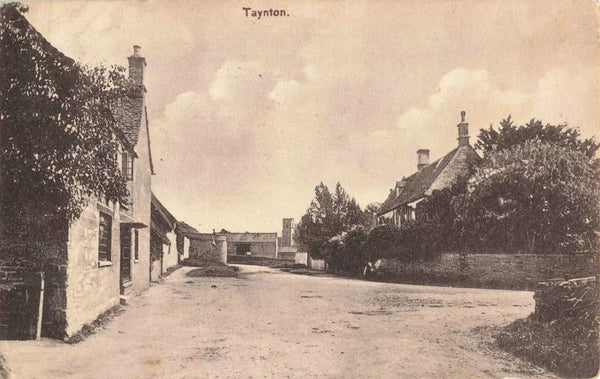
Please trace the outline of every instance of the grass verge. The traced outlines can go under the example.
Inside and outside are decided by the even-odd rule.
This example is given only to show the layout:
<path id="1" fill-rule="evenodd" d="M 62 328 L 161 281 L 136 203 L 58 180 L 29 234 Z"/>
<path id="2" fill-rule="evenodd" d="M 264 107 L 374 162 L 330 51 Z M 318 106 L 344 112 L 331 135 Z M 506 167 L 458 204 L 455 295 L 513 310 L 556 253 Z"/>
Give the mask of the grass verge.
<path id="1" fill-rule="evenodd" d="M 571 378 L 587 378 L 596 377 L 598 373 L 600 350 L 599 352 L 597 323 L 593 320 L 585 322 L 576 317 L 567 317 L 547 322 L 537 320 L 531 315 L 527 318 L 514 321 L 495 335 L 496 344 L 503 350 L 563 376 Z"/>

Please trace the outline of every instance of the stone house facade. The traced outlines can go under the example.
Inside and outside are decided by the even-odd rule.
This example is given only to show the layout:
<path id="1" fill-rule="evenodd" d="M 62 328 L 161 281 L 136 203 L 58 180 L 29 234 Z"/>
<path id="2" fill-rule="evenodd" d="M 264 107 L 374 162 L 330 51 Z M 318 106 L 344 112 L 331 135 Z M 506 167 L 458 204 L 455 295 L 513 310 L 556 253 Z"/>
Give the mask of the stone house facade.
<path id="1" fill-rule="evenodd" d="M 12 291 L 11 282 L 30 273 L 41 273 L 44 279 L 44 293 L 40 320 L 42 336 L 62 339 L 73 335 L 103 312 L 120 302 L 122 296 L 138 293 L 149 286 L 151 180 L 152 168 L 148 124 L 145 106 L 145 89 L 143 83 L 143 73 L 146 62 L 140 55 L 140 48 L 136 45 L 133 55 L 129 59 L 129 74 L 135 84 L 126 101 L 117 105 L 113 112 L 121 130 L 114 131 L 121 143 L 121 152 L 116 158 L 128 178 L 129 199 L 121 204 L 90 196 L 79 218 L 71 222 L 54 214 L 52 210 L 35 208 L 27 204 L 17 204 L 18 214 L 0 212 L 0 283 Z M 23 33 L 34 33 L 43 41 L 42 47 L 50 56 L 66 65 L 72 65 L 73 61 L 54 48 L 23 18 Z M 10 318 L 23 316 L 13 311 L 21 305 L 12 301 L 10 308 L 0 303 L 0 318 L 8 322 L 2 325 L 12 325 Z M 0 338 L 5 338 L 11 332 L 0 326 Z M 29 336 L 10 336 L 25 338 Z"/>
<path id="2" fill-rule="evenodd" d="M 418 149 L 417 154 L 417 172 L 396 182 L 395 188 L 391 189 L 387 198 L 377 212 L 377 225 L 392 224 L 398 226 L 416 218 L 416 205 L 426 197 L 431 195 L 433 191 L 451 187 L 459 177 L 469 175 L 471 168 L 482 160 L 469 142 L 468 124 L 465 120 L 465 114 L 464 110 L 461 114 L 461 122 L 457 125 L 458 131 L 458 146 L 444 156 L 430 164 L 428 149 Z"/>
<path id="3" fill-rule="evenodd" d="M 135 150 L 133 157 L 126 153 L 122 157 L 123 171 L 127 173 L 130 197 L 126 203 L 120 205 L 125 209 L 122 213 L 125 218 L 120 224 L 120 294 L 125 297 L 138 294 L 149 286 L 151 262 L 150 257 L 151 194 L 151 177 L 154 173 L 150 145 L 149 125 L 145 103 L 146 89 L 144 83 L 144 72 L 146 65 L 146 60 L 140 55 L 140 46 L 134 46 L 133 56 L 128 57 L 129 65 L 129 76 L 135 85 L 127 99 L 116 106 L 114 112 L 120 127 Z"/>

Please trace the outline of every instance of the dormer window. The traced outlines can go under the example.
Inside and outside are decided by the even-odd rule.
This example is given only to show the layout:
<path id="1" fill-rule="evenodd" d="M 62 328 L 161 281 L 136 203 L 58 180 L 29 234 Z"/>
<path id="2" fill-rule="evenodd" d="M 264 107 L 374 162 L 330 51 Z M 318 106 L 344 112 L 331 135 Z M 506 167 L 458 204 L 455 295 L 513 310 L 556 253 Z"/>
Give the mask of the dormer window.
<path id="1" fill-rule="evenodd" d="M 132 181 L 133 179 L 133 155 L 128 153 L 129 152 L 123 152 L 122 155 L 122 171 L 124 175 L 128 181 Z"/>

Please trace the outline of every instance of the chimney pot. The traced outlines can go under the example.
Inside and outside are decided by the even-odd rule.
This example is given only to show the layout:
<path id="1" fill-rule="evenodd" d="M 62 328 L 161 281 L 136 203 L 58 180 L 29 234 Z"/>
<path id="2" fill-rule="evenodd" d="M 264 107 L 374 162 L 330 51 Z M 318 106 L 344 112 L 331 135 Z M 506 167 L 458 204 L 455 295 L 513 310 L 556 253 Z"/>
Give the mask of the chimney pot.
<path id="1" fill-rule="evenodd" d="M 133 47 L 134 51 L 133 56 L 138 57 L 140 57 L 141 46 L 137 45 L 134 45 Z"/>

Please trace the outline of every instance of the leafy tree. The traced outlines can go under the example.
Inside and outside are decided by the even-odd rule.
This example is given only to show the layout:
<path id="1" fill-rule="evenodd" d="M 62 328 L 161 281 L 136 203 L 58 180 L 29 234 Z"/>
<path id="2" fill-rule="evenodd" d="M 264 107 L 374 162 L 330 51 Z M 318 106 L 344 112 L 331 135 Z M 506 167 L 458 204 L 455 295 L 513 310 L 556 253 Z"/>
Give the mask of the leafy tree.
<path id="1" fill-rule="evenodd" d="M 327 258 L 327 253 L 325 247 L 327 241 L 333 237 L 351 229 L 352 227 L 364 224 L 365 220 L 364 215 L 356 201 L 348 195 L 341 185 L 337 183 L 335 193 L 331 193 L 326 185 L 320 183 L 315 189 L 315 196 L 306 212 L 301 218 L 297 226 L 294 238 L 301 248 L 305 249 L 315 258 Z"/>
<path id="2" fill-rule="evenodd" d="M 416 218 L 422 226 L 424 228 L 430 231 L 429 239 L 431 244 L 431 248 L 437 251 L 454 251 L 462 249 L 462 243 L 456 221 L 460 210 L 452 204 L 457 198 L 466 192 L 467 184 L 467 179 L 473 174 L 469 174 L 458 179 L 455 184 L 450 187 L 434 191 L 431 195 L 427 197 L 418 204 L 416 210 Z"/>
<path id="3" fill-rule="evenodd" d="M 376 214 L 377 212 L 381 207 L 382 203 L 378 202 L 372 202 L 365 207 L 365 213 L 369 213 Z"/>
<path id="4" fill-rule="evenodd" d="M 365 256 L 370 263 L 381 258 L 396 258 L 401 255 L 401 237 L 399 229 L 393 225 L 385 224 L 387 225 L 381 225 L 374 228 L 369 232 L 365 245 Z"/>
<path id="5" fill-rule="evenodd" d="M 91 195 L 103 196 L 112 201 L 118 201 L 127 195 L 125 181 L 116 161 L 120 142 L 117 137 L 120 133 L 110 107 L 125 96 L 130 84 L 125 77 L 123 67 L 106 67 L 88 68 L 64 56 L 47 42 L 28 22 L 23 15 L 27 11 L 27 7 L 10 2 L 0 7 L 0 121 L 2 125 L 0 143 L 0 183 L 2 187 L 1 212 L 10 212 L 23 204 L 69 220 L 77 219 Z"/>
<path id="6" fill-rule="evenodd" d="M 510 115 L 500 122 L 500 126 L 497 131 L 492 125 L 487 129 L 481 129 L 478 139 L 475 147 L 482 150 L 485 156 L 490 153 L 511 148 L 530 140 L 538 140 L 543 142 L 557 145 L 581 152 L 589 159 L 593 159 L 600 146 L 593 138 L 582 140 L 578 129 L 571 128 L 566 124 L 550 125 L 552 124 L 543 124 L 541 120 L 531 119 L 527 124 L 519 126 L 515 125 Z"/>
<path id="7" fill-rule="evenodd" d="M 453 203 L 463 237 L 474 247 L 493 247 L 510 251 L 553 252 L 574 237 L 595 241 L 593 231 L 599 227 L 600 203 L 600 192 L 599 171 L 588 158 L 585 152 L 571 146 L 536 139 L 504 149 L 489 152 L 482 165 L 468 183 L 468 189 L 465 195 L 460 197 Z"/>
<path id="8" fill-rule="evenodd" d="M 363 228 L 359 226 L 332 238 L 326 244 L 326 248 L 328 259 L 329 267 L 334 270 L 342 272 L 352 276 L 356 276 L 360 274 L 368 260 L 365 254 L 365 243 L 367 239 L 367 233 Z"/>

